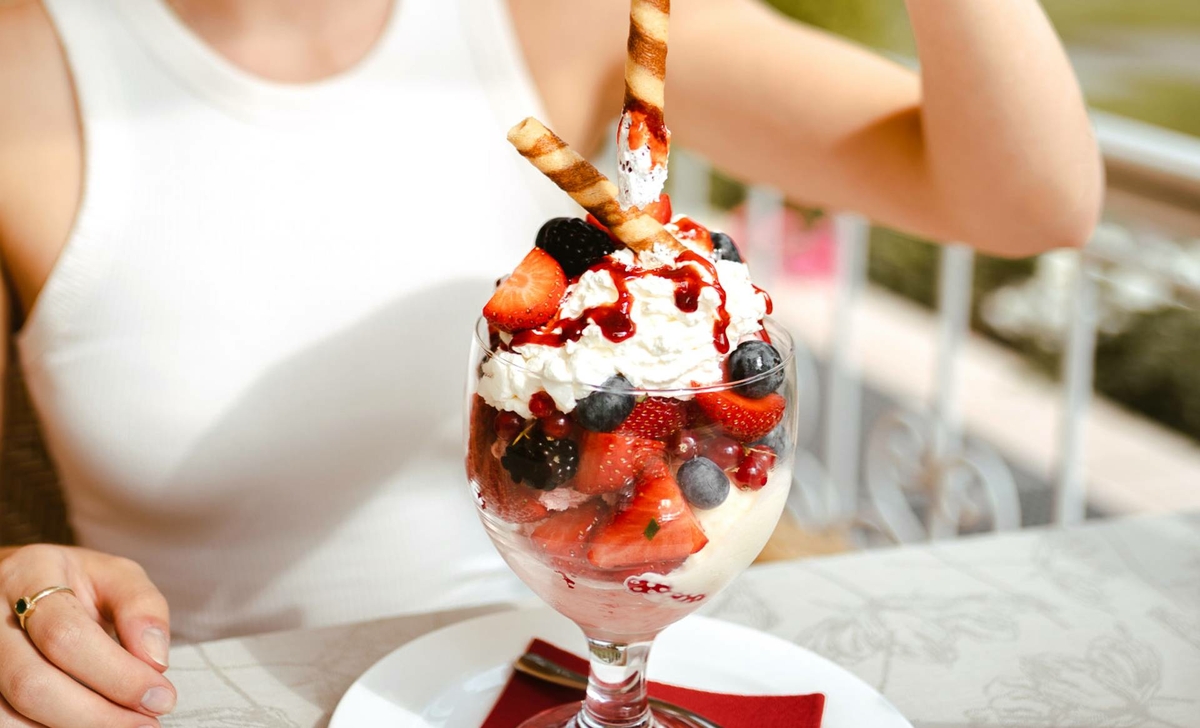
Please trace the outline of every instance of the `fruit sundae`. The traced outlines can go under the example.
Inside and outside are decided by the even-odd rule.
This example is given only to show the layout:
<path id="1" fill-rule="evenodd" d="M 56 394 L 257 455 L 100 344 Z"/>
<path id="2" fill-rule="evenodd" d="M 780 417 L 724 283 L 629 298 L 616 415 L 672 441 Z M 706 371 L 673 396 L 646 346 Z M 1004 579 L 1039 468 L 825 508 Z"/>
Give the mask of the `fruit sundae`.
<path id="1" fill-rule="evenodd" d="M 550 604 L 592 633 L 651 634 L 681 617 L 721 589 L 753 560 L 770 536 L 782 510 L 790 482 L 792 429 L 790 339 L 767 318 L 772 306 L 769 296 L 753 284 L 738 248 L 730 237 L 673 212 L 666 194 L 632 214 L 619 205 L 606 180 L 536 121 L 528 120 L 512 132 L 515 145 L 593 212 L 586 218 L 555 218 L 542 225 L 534 246 L 488 300 L 480 322 L 469 412 L 468 471 L 484 523 L 515 572 Z"/>
<path id="2" fill-rule="evenodd" d="M 754 284 L 733 239 L 675 211 L 663 189 L 670 138 L 662 114 L 668 4 L 663 0 L 633 0 L 625 106 L 618 128 L 618 184 L 614 184 L 536 119 L 526 119 L 508 133 L 514 148 L 587 211 L 586 217 L 550 219 L 537 231 L 532 248 L 492 293 L 477 327 L 468 392 L 467 469 L 481 518 L 502 555 L 522 580 L 556 609 L 579 624 L 590 638 L 623 643 L 651 637 L 713 596 L 754 560 L 774 530 L 790 486 L 796 418 L 790 337 L 770 320 L 771 298 Z"/>

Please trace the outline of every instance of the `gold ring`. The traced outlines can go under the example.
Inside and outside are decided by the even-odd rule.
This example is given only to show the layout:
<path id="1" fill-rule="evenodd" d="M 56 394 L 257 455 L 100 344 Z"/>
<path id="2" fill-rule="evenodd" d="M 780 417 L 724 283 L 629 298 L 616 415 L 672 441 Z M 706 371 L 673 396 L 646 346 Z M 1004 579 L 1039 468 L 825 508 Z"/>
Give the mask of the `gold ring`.
<path id="1" fill-rule="evenodd" d="M 31 597 L 23 597 L 18 599 L 14 605 L 14 611 L 18 619 L 21 628 L 25 631 L 25 624 L 27 619 L 34 611 L 38 602 L 42 599 L 54 593 L 63 592 L 75 596 L 73 590 L 65 586 L 55 586 L 43 590 Z"/>

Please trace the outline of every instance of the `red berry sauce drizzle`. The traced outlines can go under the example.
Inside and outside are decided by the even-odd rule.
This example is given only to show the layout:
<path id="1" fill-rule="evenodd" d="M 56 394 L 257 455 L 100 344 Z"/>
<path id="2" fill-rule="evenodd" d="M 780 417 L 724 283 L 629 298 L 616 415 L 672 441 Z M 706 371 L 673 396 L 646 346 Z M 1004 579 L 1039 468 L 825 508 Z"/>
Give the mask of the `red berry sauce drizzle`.
<path id="1" fill-rule="evenodd" d="M 764 290 L 756 285 L 751 284 L 754 290 L 765 299 L 766 305 L 765 312 L 767 316 L 773 314 L 773 301 L 770 295 Z M 760 331 L 761 339 L 768 344 L 772 343 L 770 335 L 765 326 Z"/>
<path id="2" fill-rule="evenodd" d="M 666 166 L 669 149 L 670 132 L 666 128 L 661 110 L 651 108 L 636 98 L 626 97 L 625 107 L 631 121 L 628 136 L 628 145 L 631 150 L 636 150 L 647 144 L 650 144 L 651 158 L 654 166 Z"/>
<path id="3" fill-rule="evenodd" d="M 711 250 L 712 246 L 711 233 L 707 228 L 687 217 L 682 217 L 677 220 L 674 223 L 678 231 L 676 235 L 677 238 L 684 241 L 694 241 Z"/>
<path id="4" fill-rule="evenodd" d="M 648 270 L 607 259 L 596 264 L 588 270 L 608 272 L 617 291 L 617 301 L 590 308 L 582 312 L 578 317 L 554 320 L 539 329 L 524 331 L 515 335 L 508 346 L 513 347 L 531 344 L 559 347 L 570 341 L 579 340 L 588 324 L 595 323 L 607 339 L 619 343 L 636 334 L 636 326 L 631 317 L 632 298 L 627 287 L 630 279 L 654 276 L 673 281 L 675 285 L 675 304 L 682 312 L 691 313 L 698 309 L 700 294 L 705 287 L 711 287 L 718 293 L 720 300 L 714 325 L 714 346 L 721 353 L 727 353 L 730 347 L 727 331 L 731 319 L 726 309 L 727 295 L 719 283 L 715 265 L 703 256 L 691 251 L 685 251 L 675 258 L 677 263 L 694 263 L 672 269 Z M 706 281 L 700 270 L 707 272 L 711 279 Z"/>

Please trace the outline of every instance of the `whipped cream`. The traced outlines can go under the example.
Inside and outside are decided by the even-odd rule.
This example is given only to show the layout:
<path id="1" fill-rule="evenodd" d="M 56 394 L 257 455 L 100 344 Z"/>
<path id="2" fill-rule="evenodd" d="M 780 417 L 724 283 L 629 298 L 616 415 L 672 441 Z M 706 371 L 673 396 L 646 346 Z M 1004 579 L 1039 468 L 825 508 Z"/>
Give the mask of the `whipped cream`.
<path id="1" fill-rule="evenodd" d="M 656 165 L 653 160 L 650 145 L 644 144 L 636 149 L 630 149 L 629 140 L 632 118 L 627 112 L 622 116 L 618 131 L 618 198 L 621 208 L 644 207 L 658 200 L 662 192 L 668 176 L 667 165 Z"/>
<path id="2" fill-rule="evenodd" d="M 683 312 L 675 303 L 675 282 L 653 275 L 627 278 L 626 285 L 632 300 L 630 316 L 636 327 L 634 335 L 618 343 L 608 339 L 596 323 L 588 323 L 578 341 L 568 341 L 559 347 L 528 343 L 497 353 L 485 362 L 477 391 L 491 406 L 527 417 L 533 416 L 527 404 L 535 393 L 546 390 L 562 413 L 573 412 L 577 401 L 591 393 L 587 385 L 598 386 L 620 373 L 637 389 L 680 389 L 723 381 L 723 353 L 717 350 L 714 340 L 714 326 L 721 303 L 718 291 L 713 286 L 703 286 L 695 312 Z M 730 320 L 726 333 L 732 350 L 741 342 L 757 336 L 767 309 L 767 298 L 753 286 L 747 265 L 731 261 L 716 261 L 717 281 L 726 294 L 725 310 Z M 588 309 L 617 302 L 618 290 L 609 272 L 590 270 L 568 288 L 561 308 L 561 318 L 576 318 Z M 638 256 L 629 249 L 618 250 L 611 256 L 619 262 L 651 270 L 694 266 L 710 284 L 710 275 L 694 263 L 676 263 L 672 254 L 655 249 Z"/>

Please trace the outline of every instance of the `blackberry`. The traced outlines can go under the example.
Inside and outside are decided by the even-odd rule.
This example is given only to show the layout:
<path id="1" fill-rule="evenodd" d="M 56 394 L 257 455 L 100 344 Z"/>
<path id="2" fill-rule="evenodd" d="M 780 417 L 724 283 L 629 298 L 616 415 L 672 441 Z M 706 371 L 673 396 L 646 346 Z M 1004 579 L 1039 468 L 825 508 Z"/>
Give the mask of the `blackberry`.
<path id="1" fill-rule="evenodd" d="M 501 458 L 501 463 L 516 482 L 523 483 L 537 490 L 550 491 L 569 481 L 576 473 L 579 459 L 578 448 L 574 441 L 567 439 L 552 439 L 537 431 L 530 431 L 510 444 Z"/>
<path id="2" fill-rule="evenodd" d="M 536 246 L 549 254 L 560 264 L 569 279 L 580 275 L 593 265 L 616 250 L 616 245 L 605 232 L 581 219 L 564 217 L 552 219 L 545 223 L 537 235 Z"/>
<path id="3" fill-rule="evenodd" d="M 728 234 L 720 232 L 712 232 L 711 237 L 713 248 L 714 257 L 718 260 L 727 260 L 742 263 L 743 259 L 736 245 L 732 239 Z"/>
<path id="4" fill-rule="evenodd" d="M 636 405 L 636 397 L 631 393 L 625 393 L 632 390 L 632 385 L 620 374 L 607 380 L 603 386 L 604 391 L 594 392 L 578 402 L 574 414 L 576 419 L 583 428 L 595 432 L 612 432 L 626 420 Z"/>

